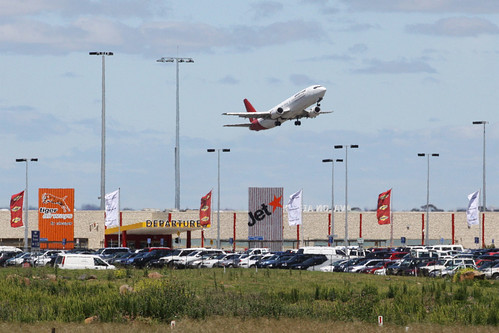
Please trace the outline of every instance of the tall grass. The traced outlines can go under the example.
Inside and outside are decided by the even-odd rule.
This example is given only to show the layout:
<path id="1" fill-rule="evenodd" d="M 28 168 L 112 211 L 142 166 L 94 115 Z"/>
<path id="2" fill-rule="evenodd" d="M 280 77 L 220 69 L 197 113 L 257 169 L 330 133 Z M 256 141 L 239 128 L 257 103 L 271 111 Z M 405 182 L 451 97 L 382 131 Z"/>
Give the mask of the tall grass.
<path id="1" fill-rule="evenodd" d="M 101 322 L 125 322 L 138 319 L 156 322 L 168 322 L 174 319 L 205 319 L 219 316 L 245 319 L 258 318 L 301 318 L 309 320 L 376 323 L 378 316 L 383 316 L 385 322 L 397 325 L 422 324 L 499 325 L 499 287 L 491 281 L 480 281 L 452 282 L 451 280 L 407 277 L 388 277 L 353 274 L 267 270 L 222 269 L 202 270 L 162 270 L 163 277 L 159 279 L 146 278 L 146 271 L 136 270 L 122 270 L 102 272 L 60 271 L 38 269 L 6 269 L 0 271 L 0 321 L 25 323 L 44 322 L 81 322 L 88 317 L 97 316 Z M 120 293 L 120 287 L 125 283 L 133 288 L 132 292 Z M 94 274 L 97 279 L 87 279 Z"/>

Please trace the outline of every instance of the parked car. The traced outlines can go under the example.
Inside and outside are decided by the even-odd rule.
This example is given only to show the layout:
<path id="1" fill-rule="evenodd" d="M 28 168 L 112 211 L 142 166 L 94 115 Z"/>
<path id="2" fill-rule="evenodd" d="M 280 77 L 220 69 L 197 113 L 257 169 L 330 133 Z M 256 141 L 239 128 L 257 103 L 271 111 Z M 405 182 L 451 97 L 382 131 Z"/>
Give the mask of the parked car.
<path id="1" fill-rule="evenodd" d="M 429 274 L 429 277 L 441 277 L 452 276 L 456 274 L 456 272 L 462 269 L 469 268 L 475 268 L 474 264 L 470 264 L 466 263 L 465 264 L 461 263 L 456 263 L 447 266 L 443 269 L 432 270 Z"/>
<path id="2" fill-rule="evenodd" d="M 62 250 L 48 250 L 43 253 L 39 255 L 32 255 L 29 260 L 30 264 L 34 266 L 45 266 L 51 262 L 56 257 L 60 254 L 62 254 L 66 252 Z"/>
<path id="3" fill-rule="evenodd" d="M 218 249 L 200 249 L 196 251 L 194 251 L 185 256 L 181 257 L 173 263 L 176 268 L 187 268 L 190 262 L 196 261 L 196 260 L 200 259 L 203 255 L 210 254 L 225 254 L 225 251 Z"/>
<path id="4" fill-rule="evenodd" d="M 143 252 L 144 254 L 136 257 L 131 263 L 134 267 L 141 268 L 145 267 L 153 260 L 155 260 L 165 256 L 173 252 L 173 251 L 174 250 L 165 248 L 166 249 L 157 249 L 147 252 Z"/>
<path id="5" fill-rule="evenodd" d="M 482 265 L 482 266 L 479 270 L 485 274 L 485 277 L 490 279 L 499 280 L 499 261 L 491 261 L 490 264 L 484 265 Z"/>
<path id="6" fill-rule="evenodd" d="M 6 262 L 8 259 L 12 258 L 20 253 L 18 252 L 1 252 L 0 255 L 0 264 L 1 266 L 5 266 L 7 265 Z"/>
<path id="7" fill-rule="evenodd" d="M 23 264 L 24 262 L 28 262 L 28 264 L 31 257 L 31 253 L 27 252 L 23 252 L 25 253 L 20 253 L 17 255 L 7 260 L 5 266 L 19 266 Z"/>
<path id="8" fill-rule="evenodd" d="M 97 255 L 75 254 L 63 254 L 58 256 L 55 262 L 56 267 L 62 269 L 93 269 L 102 270 L 111 269 L 115 269 L 115 266 L 109 264 Z"/>
<path id="9" fill-rule="evenodd" d="M 229 254 L 221 260 L 217 262 L 214 266 L 215 267 L 235 267 L 236 263 L 240 257 L 242 255 L 240 254 Z"/>
<path id="10" fill-rule="evenodd" d="M 236 265 L 236 267 L 243 268 L 249 268 L 256 267 L 256 263 L 261 260 L 262 256 L 263 255 L 248 255 L 248 256 L 240 258 Z"/>
<path id="11" fill-rule="evenodd" d="M 337 260 L 339 261 L 332 262 L 331 261 L 329 265 L 325 265 L 319 268 L 320 271 L 325 272 L 337 272 L 338 267 L 342 265 L 348 261 L 349 260 Z"/>
<path id="12" fill-rule="evenodd" d="M 200 259 L 201 261 L 199 265 L 200 268 L 209 268 L 218 267 L 218 262 L 222 260 L 229 255 L 227 254 L 218 254 L 220 255 L 215 255 L 208 258 L 204 260 Z"/>
<path id="13" fill-rule="evenodd" d="M 386 269 L 387 266 L 392 264 L 396 262 L 392 260 L 388 260 L 386 261 L 381 261 L 376 264 L 373 266 L 369 266 L 364 268 L 359 271 L 359 273 L 370 274 L 375 274 L 375 272 L 382 269 Z"/>
<path id="14" fill-rule="evenodd" d="M 360 273 L 360 271 L 366 268 L 371 268 L 378 264 L 378 263 L 382 263 L 386 261 L 385 259 L 366 259 L 362 261 L 360 261 L 354 265 L 348 267 L 345 271 L 351 273 Z"/>
<path id="15" fill-rule="evenodd" d="M 421 267 L 420 271 L 422 275 L 429 276 L 434 271 L 438 270 L 442 271 L 450 267 L 454 267 L 457 266 L 462 265 L 466 267 L 475 267 L 475 261 L 471 258 L 452 258 L 454 259 L 439 260 L 433 265 L 428 266 L 424 267 Z"/>
<path id="16" fill-rule="evenodd" d="M 159 258 L 157 262 L 155 263 L 156 267 L 161 267 L 167 265 L 165 266 L 173 267 L 175 262 L 180 260 L 185 256 L 195 251 L 202 250 L 204 250 L 204 248 L 184 248 L 182 249 L 177 249 L 173 252 L 166 256 Z"/>
<path id="17" fill-rule="evenodd" d="M 313 270 L 313 266 L 317 266 L 322 264 L 328 260 L 326 255 L 314 255 L 311 257 L 303 261 L 303 262 L 292 264 L 289 266 L 291 269 L 306 270 Z"/>

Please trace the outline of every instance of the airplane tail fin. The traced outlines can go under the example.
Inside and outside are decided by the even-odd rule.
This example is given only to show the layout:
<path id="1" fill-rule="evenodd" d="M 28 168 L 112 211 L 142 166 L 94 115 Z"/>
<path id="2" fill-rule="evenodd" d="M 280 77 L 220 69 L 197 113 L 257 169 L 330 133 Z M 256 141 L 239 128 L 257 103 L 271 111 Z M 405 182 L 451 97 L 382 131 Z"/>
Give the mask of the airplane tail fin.
<path id="1" fill-rule="evenodd" d="M 244 104 L 247 112 L 256 112 L 255 108 L 252 105 L 247 99 L 244 99 Z M 249 120 L 252 124 L 254 122 L 255 118 L 249 118 Z"/>

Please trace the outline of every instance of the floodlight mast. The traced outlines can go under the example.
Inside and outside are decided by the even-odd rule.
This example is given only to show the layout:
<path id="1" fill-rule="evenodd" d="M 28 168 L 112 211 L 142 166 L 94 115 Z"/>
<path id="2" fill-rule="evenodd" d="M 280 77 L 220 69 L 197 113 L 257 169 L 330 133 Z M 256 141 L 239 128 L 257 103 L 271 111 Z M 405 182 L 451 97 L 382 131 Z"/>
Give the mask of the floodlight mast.
<path id="1" fill-rule="evenodd" d="M 175 209 L 180 210 L 180 158 L 179 135 L 179 121 L 180 123 L 179 117 L 180 113 L 179 112 L 179 63 L 194 63 L 194 60 L 191 58 L 169 57 L 163 57 L 156 60 L 157 62 L 166 63 L 176 62 L 176 134 L 175 157 Z"/>

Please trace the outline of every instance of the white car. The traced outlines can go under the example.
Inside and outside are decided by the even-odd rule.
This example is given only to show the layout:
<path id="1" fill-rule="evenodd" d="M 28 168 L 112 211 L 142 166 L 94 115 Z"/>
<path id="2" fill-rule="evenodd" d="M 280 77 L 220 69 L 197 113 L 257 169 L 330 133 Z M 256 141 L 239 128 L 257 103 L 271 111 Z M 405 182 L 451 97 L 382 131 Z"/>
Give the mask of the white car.
<path id="1" fill-rule="evenodd" d="M 178 260 L 174 260 L 173 263 L 177 268 L 186 268 L 190 266 L 190 263 L 198 260 L 202 258 L 203 256 L 208 255 L 214 255 L 225 254 L 225 251 L 217 249 L 204 249 L 200 250 L 194 251 L 185 256 L 179 257 L 179 259 Z"/>
<path id="2" fill-rule="evenodd" d="M 220 255 L 212 257 L 200 263 L 200 268 L 212 268 L 220 261 L 224 259 L 227 255 L 228 254 L 220 254 Z"/>
<path id="3" fill-rule="evenodd" d="M 263 258 L 262 257 L 261 255 L 250 255 L 243 258 L 241 257 L 236 265 L 236 267 L 247 268 L 251 268 L 256 267 L 256 263 Z"/>
<path id="4" fill-rule="evenodd" d="M 45 266 L 54 259 L 54 257 L 58 255 L 59 254 L 63 254 L 66 252 L 62 250 L 48 250 L 44 252 L 44 253 L 37 256 L 32 256 L 30 259 L 30 263 L 34 266 Z"/>
<path id="5" fill-rule="evenodd" d="M 21 253 L 11 258 L 6 261 L 6 266 L 19 266 L 21 265 L 25 262 L 29 262 L 29 260 L 31 257 L 31 253 L 27 252 L 25 253 Z"/>

